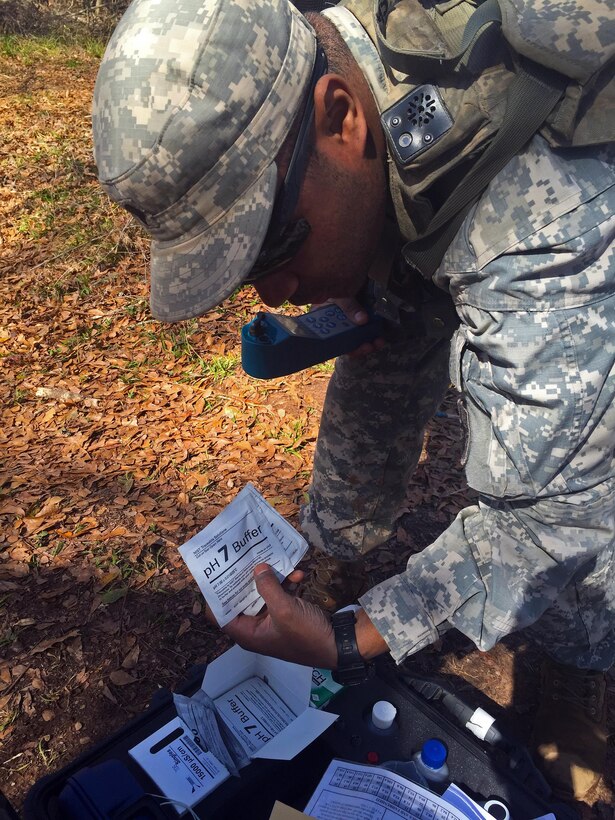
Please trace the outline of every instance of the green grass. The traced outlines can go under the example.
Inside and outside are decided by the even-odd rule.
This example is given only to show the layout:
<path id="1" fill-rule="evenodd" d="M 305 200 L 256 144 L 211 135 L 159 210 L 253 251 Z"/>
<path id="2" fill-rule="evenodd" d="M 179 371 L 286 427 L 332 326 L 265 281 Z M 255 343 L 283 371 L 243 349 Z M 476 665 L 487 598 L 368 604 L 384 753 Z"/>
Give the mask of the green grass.
<path id="1" fill-rule="evenodd" d="M 145 344 L 160 346 L 164 350 L 169 350 L 176 359 L 186 359 L 192 367 L 185 368 L 180 380 L 186 383 L 193 383 L 206 378 L 212 379 L 215 383 L 221 381 L 234 373 L 240 361 L 240 356 L 234 353 L 220 355 L 202 356 L 195 346 L 193 338 L 199 331 L 198 319 L 192 319 L 170 327 L 162 326 L 156 326 L 146 329 L 144 333 Z"/>
<path id="2" fill-rule="evenodd" d="M 12 58 L 18 57 L 27 64 L 43 57 L 57 56 L 61 56 L 67 45 L 61 42 L 60 38 L 53 36 L 36 36 L 2 35 L 0 38 L 0 56 Z"/>
<path id="3" fill-rule="evenodd" d="M 60 341 L 54 346 L 49 349 L 49 356 L 64 361 L 71 357 L 74 352 L 89 344 L 96 335 L 99 329 L 98 325 L 94 324 L 91 326 L 85 326 L 80 331 L 69 337 Z"/>
<path id="4" fill-rule="evenodd" d="M 101 40 L 85 35 L 46 35 L 40 36 L 0 35 L 0 56 L 20 59 L 26 66 L 40 60 L 52 58 L 65 59 L 65 64 L 69 67 L 80 67 L 84 61 L 78 56 L 72 53 L 75 47 L 81 49 L 86 56 L 97 59 L 101 58 L 105 48 L 105 43 Z"/>
<path id="5" fill-rule="evenodd" d="M 114 603 L 127 595 L 128 591 L 128 587 L 122 586 L 117 587 L 113 587 L 102 592 L 101 595 L 101 599 L 102 603 L 108 605 Z"/>
<path id="6" fill-rule="evenodd" d="M 117 575 L 101 593 L 101 597 L 104 603 L 112 603 L 125 596 L 136 579 L 142 573 L 152 569 L 161 570 L 166 566 L 166 558 L 164 548 L 158 544 L 143 548 L 138 555 L 131 554 L 131 550 L 125 550 L 120 546 L 109 549 L 106 544 L 93 545 L 90 551 L 94 565 L 103 572 L 109 572 L 112 568 L 116 568 Z"/>
<path id="7" fill-rule="evenodd" d="M 13 400 L 14 404 L 20 405 L 25 402 L 28 397 L 28 392 L 21 388 L 15 386 L 13 393 Z"/>
<path id="8" fill-rule="evenodd" d="M 136 318 L 142 316 L 149 318 L 148 309 L 148 300 L 143 298 L 137 298 L 129 302 L 124 309 L 127 315 L 132 318 Z"/>
<path id="9" fill-rule="evenodd" d="M 57 757 L 58 753 L 49 747 L 49 736 L 40 739 L 36 750 L 44 766 L 48 769 Z"/>
<path id="10" fill-rule="evenodd" d="M 119 375 L 119 379 L 125 384 L 132 385 L 141 383 L 142 379 L 139 369 L 143 363 L 135 360 L 131 360 L 126 365 L 125 369 Z M 112 369 L 119 369 L 117 365 L 113 365 Z"/>
<path id="11" fill-rule="evenodd" d="M 239 362 L 239 355 L 230 354 L 231 355 L 212 356 L 209 360 L 201 359 L 201 370 L 202 374 L 210 377 L 215 381 L 221 381 L 233 373 L 236 369 Z"/>
<path id="12" fill-rule="evenodd" d="M 332 373 L 334 369 L 334 360 L 330 360 L 325 362 L 314 365 L 313 369 L 319 372 Z"/>
<path id="13" fill-rule="evenodd" d="M 277 437 L 282 441 L 287 441 L 283 446 L 284 452 L 293 455 L 298 455 L 305 445 L 304 435 L 306 431 L 305 422 L 301 419 L 295 419 L 284 425 L 283 425 Z"/>
<path id="14" fill-rule="evenodd" d="M 192 361 L 199 362 L 200 356 L 192 345 L 191 338 L 198 330 L 198 323 L 196 319 L 192 319 L 169 327 L 156 325 L 151 329 L 146 329 L 144 334 L 146 342 L 155 345 L 160 345 L 164 350 L 169 349 L 173 355 L 177 359 L 185 357 Z"/>

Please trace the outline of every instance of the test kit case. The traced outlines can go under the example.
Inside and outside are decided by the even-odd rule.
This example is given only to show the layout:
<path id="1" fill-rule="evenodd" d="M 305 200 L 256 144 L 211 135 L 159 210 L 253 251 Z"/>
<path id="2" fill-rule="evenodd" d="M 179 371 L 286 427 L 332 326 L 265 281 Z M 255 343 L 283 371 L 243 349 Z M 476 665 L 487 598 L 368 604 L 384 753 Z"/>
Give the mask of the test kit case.
<path id="1" fill-rule="evenodd" d="M 193 808 L 197 816 L 213 820 L 268 820 L 276 799 L 302 811 L 332 758 L 339 758 L 359 763 L 407 759 L 429 738 L 440 738 L 447 747 L 450 779 L 479 801 L 496 798 L 508 805 L 513 820 L 532 820 L 551 813 L 559 820 L 573 820 L 579 816 L 570 808 L 557 804 L 547 796 L 536 793 L 531 772 L 511 768 L 511 757 L 487 746 L 453 723 L 443 710 L 414 690 L 400 674 L 390 658 L 378 662 L 376 675 L 361 685 L 344 688 L 324 708 L 340 716 L 324 733 L 291 760 L 258 759 L 242 770 L 239 778 L 231 777 Z M 133 807 L 123 805 L 108 815 L 86 803 L 97 790 L 103 796 L 112 790 L 116 781 L 105 783 L 105 765 L 110 773 L 118 766 L 148 794 L 158 794 L 159 790 L 127 752 L 174 717 L 175 711 L 170 692 L 157 696 L 145 713 L 56 773 L 45 777 L 35 783 L 27 796 L 24 808 L 24 820 L 67 820 L 66 803 L 67 788 L 84 782 L 84 773 L 90 785 L 89 794 L 77 805 L 85 807 L 73 816 L 85 820 L 92 818 L 178 818 L 177 810 L 145 796 Z M 388 700 L 398 709 L 392 728 L 379 731 L 371 721 L 372 706 L 379 700 Z M 200 685 L 204 671 L 200 667 L 178 691 L 191 695 Z"/>

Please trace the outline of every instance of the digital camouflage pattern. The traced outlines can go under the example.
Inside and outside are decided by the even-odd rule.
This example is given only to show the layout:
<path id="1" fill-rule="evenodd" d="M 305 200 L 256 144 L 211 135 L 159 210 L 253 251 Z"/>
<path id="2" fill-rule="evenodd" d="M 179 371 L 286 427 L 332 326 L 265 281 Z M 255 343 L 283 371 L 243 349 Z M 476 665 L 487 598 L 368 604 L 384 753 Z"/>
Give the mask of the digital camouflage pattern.
<path id="1" fill-rule="evenodd" d="M 455 626 L 485 651 L 510 632 L 527 628 L 559 662 L 597 669 L 608 669 L 615 661 L 615 373 L 615 147 L 553 152 L 538 135 L 494 180 L 452 243 L 436 276 L 437 284 L 451 293 L 462 322 L 451 347 L 450 376 L 464 397 L 467 482 L 480 493 L 480 504 L 463 510 L 452 524 L 430 547 L 411 557 L 405 572 L 378 585 L 359 600 L 399 662 L 431 642 L 447 629 Z M 351 558 L 391 533 L 395 519 L 395 504 L 404 496 L 393 488 L 395 470 L 405 491 L 405 478 L 415 463 L 425 415 L 410 412 L 403 436 L 408 448 L 399 445 L 400 425 L 391 420 L 416 387 L 413 357 L 406 368 L 402 351 L 381 352 L 387 388 L 377 381 L 371 365 L 366 370 L 339 359 L 326 402 L 316 455 L 313 487 L 302 525 L 310 540 L 340 558 Z M 352 51 L 366 60 L 370 49 L 349 40 Z M 391 474 L 384 484 L 381 477 L 390 455 Z M 367 520 L 374 512 L 377 525 L 372 538 Z M 419 393 L 426 409 L 430 388 Z M 365 76 L 378 77 L 379 69 L 372 66 Z M 378 446 L 377 459 L 373 460 L 371 444 Z"/>
<path id="2" fill-rule="evenodd" d="M 428 192 L 435 183 L 453 190 L 447 179 L 461 168 L 467 159 L 483 152 L 504 121 L 509 93 L 520 73 L 513 68 L 520 62 L 519 54 L 534 58 L 539 65 L 562 72 L 562 96 L 540 131 L 555 146 L 599 144 L 615 140 L 615 3 L 611 0 L 571 0 L 565 4 L 550 0 L 489 0 L 478 5 L 471 1 L 427 3 L 416 0 L 344 0 L 343 6 L 355 16 L 387 59 L 388 103 L 379 107 L 384 112 L 426 81 L 435 84 L 454 125 L 402 164 L 390 162 L 390 191 L 402 234 L 409 243 L 424 235 L 434 214 Z M 543 69 L 540 83 L 525 82 L 523 95 L 529 110 L 539 109 L 547 93 L 541 90 L 546 73 Z M 478 37 L 468 39 L 469 48 L 464 52 L 462 41 L 470 18 L 484 20 Z"/>
<path id="3" fill-rule="evenodd" d="M 615 137 L 615 2 L 611 0 L 579 0 L 563 3 L 559 0 L 498 0 L 502 13 L 502 29 L 507 40 L 516 52 L 556 70 L 577 81 L 570 84 L 562 101 L 544 129 L 544 134 L 553 145 L 585 145 L 613 141 Z"/>
<path id="4" fill-rule="evenodd" d="M 94 149 L 100 180 L 108 194 L 138 217 L 153 237 L 151 259 L 151 305 L 154 316 L 170 322 L 201 315 L 222 301 L 243 281 L 256 259 L 267 230 L 275 195 L 277 172 L 274 161 L 288 133 L 308 83 L 315 57 L 316 41 L 311 27 L 290 4 L 273 0 L 134 0 L 116 28 L 101 63 L 93 100 Z"/>
<path id="5" fill-rule="evenodd" d="M 506 38 L 517 52 L 577 80 L 581 83 L 587 83 L 605 66 L 615 58 L 615 5 L 612 0 L 579 0 L 563 3 L 559 0 L 497 0 L 502 14 L 502 28 Z"/>
<path id="6" fill-rule="evenodd" d="M 311 544 L 339 559 L 351 560 L 380 544 L 389 537 L 405 500 L 408 482 L 421 454 L 424 427 L 439 405 L 449 384 L 448 368 L 449 342 L 413 338 L 360 358 L 338 357 L 328 388 L 320 424 L 308 503 L 301 510 L 301 528 Z"/>

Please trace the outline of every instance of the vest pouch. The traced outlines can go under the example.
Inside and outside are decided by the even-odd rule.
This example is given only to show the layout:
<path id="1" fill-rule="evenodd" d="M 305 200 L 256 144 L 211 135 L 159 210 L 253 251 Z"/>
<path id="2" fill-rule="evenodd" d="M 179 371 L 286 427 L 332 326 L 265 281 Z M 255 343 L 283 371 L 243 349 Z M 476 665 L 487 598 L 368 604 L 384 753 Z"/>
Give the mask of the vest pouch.
<path id="1" fill-rule="evenodd" d="M 475 5 L 467 0 L 455 0 L 426 9 L 419 0 L 401 0 L 386 16 L 386 41 L 392 50 L 400 49 L 413 68 L 412 75 L 388 65 L 391 104 L 382 114 L 382 121 L 392 159 L 390 166 L 390 186 L 397 219 L 406 242 L 419 237 L 440 203 L 434 194 L 439 182 L 449 191 L 453 186 L 451 180 L 457 173 L 461 174 L 497 132 L 505 112 L 508 87 L 514 76 L 512 66 L 507 65 L 507 51 L 498 35 L 488 25 L 480 32 L 481 46 L 472 50 L 472 69 L 463 62 L 438 72 L 435 65 L 452 63 L 467 21 L 475 10 Z M 421 111 L 416 95 L 426 83 L 435 87 L 450 127 L 430 141 L 429 132 L 436 112 L 427 107 Z M 373 10 L 373 0 L 348 0 L 345 5 L 366 29 L 371 39 L 378 43 L 377 25 Z M 423 130 L 429 141 L 421 145 L 421 150 L 402 161 L 396 148 L 395 139 L 412 129 L 417 134 L 420 142 Z M 397 114 L 408 127 L 394 133 L 388 122 Z M 411 40 L 412 50 L 406 50 Z M 418 114 L 418 124 L 412 124 Z"/>
<path id="2" fill-rule="evenodd" d="M 606 143 L 615 139 L 615 78 L 613 68 L 615 57 L 615 13 L 612 3 L 602 0 L 577 0 L 566 5 L 554 4 L 549 0 L 498 0 L 502 15 L 502 33 L 514 52 L 558 72 L 571 80 L 562 99 L 541 130 L 542 134 L 553 147 L 580 146 Z"/>

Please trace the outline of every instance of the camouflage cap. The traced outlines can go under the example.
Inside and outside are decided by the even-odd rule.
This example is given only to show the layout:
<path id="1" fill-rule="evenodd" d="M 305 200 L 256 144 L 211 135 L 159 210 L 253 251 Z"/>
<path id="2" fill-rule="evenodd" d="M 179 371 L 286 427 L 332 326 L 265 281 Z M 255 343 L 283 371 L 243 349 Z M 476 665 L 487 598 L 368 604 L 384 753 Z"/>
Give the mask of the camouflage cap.
<path id="1" fill-rule="evenodd" d="M 306 20 L 285 0 L 134 0 L 117 26 L 101 62 L 93 100 L 94 153 L 101 183 L 111 198 L 131 211 L 151 233 L 151 309 L 156 319 L 177 321 L 201 315 L 225 299 L 241 284 L 254 263 L 266 235 L 276 191 L 277 171 L 274 161 L 288 133 L 310 79 L 316 51 L 316 36 Z"/>

